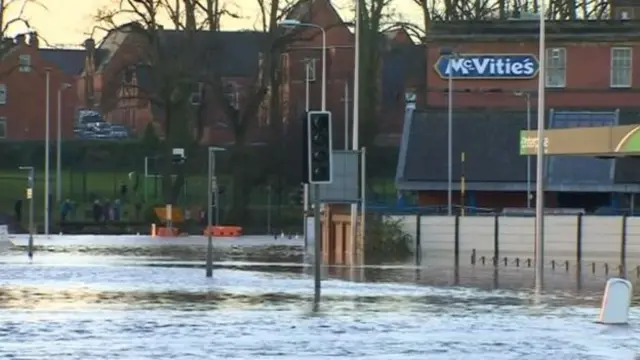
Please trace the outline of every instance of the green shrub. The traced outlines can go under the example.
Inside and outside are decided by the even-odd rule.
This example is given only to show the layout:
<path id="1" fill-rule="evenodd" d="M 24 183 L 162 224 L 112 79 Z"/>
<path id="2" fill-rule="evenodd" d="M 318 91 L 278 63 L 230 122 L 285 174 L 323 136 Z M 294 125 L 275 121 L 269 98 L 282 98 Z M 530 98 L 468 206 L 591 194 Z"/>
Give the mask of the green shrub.
<path id="1" fill-rule="evenodd" d="M 368 262 L 380 262 L 399 261 L 404 260 L 412 254 L 411 246 L 412 240 L 409 234 L 404 231 L 402 227 L 401 220 L 396 220 L 381 216 L 377 216 L 368 218 L 365 243 L 365 255 Z"/>

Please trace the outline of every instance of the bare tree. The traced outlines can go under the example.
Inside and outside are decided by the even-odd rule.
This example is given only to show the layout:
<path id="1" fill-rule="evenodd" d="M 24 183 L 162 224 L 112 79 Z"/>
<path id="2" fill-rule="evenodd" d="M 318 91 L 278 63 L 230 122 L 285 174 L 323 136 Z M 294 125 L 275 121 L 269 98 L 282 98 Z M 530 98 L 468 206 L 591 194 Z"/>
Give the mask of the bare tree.
<path id="1" fill-rule="evenodd" d="M 177 147 L 187 148 L 200 140 L 205 126 L 214 124 L 208 117 L 211 108 L 215 107 L 224 114 L 227 127 L 234 137 L 234 143 L 228 150 L 232 164 L 243 164 L 232 168 L 231 210 L 228 215 L 234 219 L 245 218 L 253 178 L 257 170 L 248 165 L 251 154 L 247 146 L 250 129 L 256 125 L 261 108 L 270 100 L 269 95 L 275 93 L 279 55 L 288 38 L 278 26 L 290 6 L 282 0 L 258 1 L 264 31 L 242 33 L 248 37 L 256 36 L 260 61 L 256 61 L 256 70 L 252 79 L 245 79 L 237 96 L 231 97 L 226 89 L 229 84 L 224 64 L 234 60 L 225 55 L 225 33 L 220 31 L 220 21 L 223 16 L 235 16 L 214 0 L 123 0 L 119 8 L 100 11 L 98 15 L 98 22 L 110 30 L 130 31 L 140 44 L 140 60 L 135 63 L 136 71 L 146 71 L 151 84 L 134 95 L 148 100 L 158 112 L 164 135 L 163 150 L 164 154 L 163 191 L 167 202 L 174 203 L 184 183 L 181 169 L 170 162 L 171 149 Z M 136 22 L 125 30 L 116 23 L 120 15 Z M 166 14 L 171 20 L 172 31 L 163 28 L 159 20 Z M 199 105 L 193 106 L 190 97 L 195 91 L 201 95 Z M 130 63 L 122 69 L 123 73 L 132 67 Z M 114 86 L 120 86 L 117 75 Z M 174 181 L 169 174 L 177 174 Z"/>
<path id="2" fill-rule="evenodd" d="M 360 62 L 359 66 L 360 72 L 360 105 L 359 109 L 360 123 L 360 141 L 364 147 L 372 145 L 378 132 L 379 117 L 379 108 L 374 104 L 379 104 L 380 89 L 379 82 L 379 74 L 381 63 L 381 52 L 383 44 L 383 31 L 390 21 L 391 6 L 392 0 L 355 0 L 360 2 Z"/>

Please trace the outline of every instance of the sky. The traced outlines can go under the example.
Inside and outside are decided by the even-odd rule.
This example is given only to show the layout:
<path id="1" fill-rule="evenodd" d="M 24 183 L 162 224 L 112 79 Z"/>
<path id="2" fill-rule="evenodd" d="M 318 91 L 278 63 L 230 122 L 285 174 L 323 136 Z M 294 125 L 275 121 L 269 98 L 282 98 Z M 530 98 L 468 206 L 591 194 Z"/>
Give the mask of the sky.
<path id="1" fill-rule="evenodd" d="M 95 13 L 101 8 L 119 2 L 119 0 L 38 0 L 42 3 L 50 4 L 46 10 L 36 5 L 28 5 L 25 11 L 27 17 L 31 24 L 49 44 L 60 46 L 78 46 L 87 38 L 93 27 Z M 244 19 L 232 20 L 227 20 L 223 27 L 230 30 L 253 28 L 257 13 L 256 0 L 235 0 L 235 5 L 230 3 L 230 9 L 241 15 Z M 412 0 L 394 0 L 394 5 L 403 21 L 413 21 L 420 24 L 420 17 L 419 10 Z M 350 5 L 349 1 L 341 0 L 334 3 L 343 17 L 348 18 Z M 20 3 L 25 0 L 12 0 L 17 4 L 9 10 L 9 20 L 19 12 Z M 26 28 L 22 26 L 15 26 L 10 29 L 9 34 L 25 32 Z M 241 1 L 243 6 L 237 6 Z"/>

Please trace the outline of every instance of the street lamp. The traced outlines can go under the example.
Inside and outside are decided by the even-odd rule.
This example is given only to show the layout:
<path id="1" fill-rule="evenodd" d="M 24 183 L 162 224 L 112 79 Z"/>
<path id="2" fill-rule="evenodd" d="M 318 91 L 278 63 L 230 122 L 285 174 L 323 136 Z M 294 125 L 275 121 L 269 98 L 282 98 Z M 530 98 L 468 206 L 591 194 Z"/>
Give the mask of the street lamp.
<path id="1" fill-rule="evenodd" d="M 216 167 L 215 158 L 215 153 L 219 151 L 225 151 L 225 148 L 212 147 L 208 147 L 208 179 L 207 177 L 208 188 L 207 223 L 207 232 L 208 236 L 206 266 L 206 277 L 212 277 L 213 271 L 213 252 L 212 233 L 211 229 L 212 225 L 212 216 L 211 212 L 212 202 L 212 193 L 215 189 L 215 206 L 216 204 L 215 213 L 215 224 L 219 225 L 219 195 L 215 167 Z M 215 180 L 215 187 L 213 183 Z"/>
<path id="2" fill-rule="evenodd" d="M 286 19 L 280 22 L 280 26 L 289 28 L 304 27 L 308 27 L 315 28 L 320 30 L 322 34 L 322 86 L 322 103 L 321 110 L 326 112 L 326 89 L 327 85 L 326 68 L 326 54 L 327 50 L 326 41 L 326 32 L 324 28 L 318 25 L 311 23 L 305 23 L 298 20 L 292 19 Z"/>
<path id="3" fill-rule="evenodd" d="M 449 216 L 453 216 L 452 201 L 452 181 L 453 173 L 452 175 L 453 157 L 452 141 L 453 123 L 453 71 L 452 60 L 458 57 L 458 54 L 451 49 L 447 49 L 445 48 L 440 51 L 441 56 L 446 56 L 448 59 L 447 71 L 448 75 L 448 176 L 447 197 L 448 201 L 447 210 Z"/>
<path id="4" fill-rule="evenodd" d="M 515 91 L 514 95 L 518 97 L 524 97 L 526 102 L 526 121 L 527 131 L 531 130 L 531 91 Z M 531 156 L 527 154 L 527 161 L 526 180 L 527 184 L 526 187 L 526 191 L 527 201 L 526 199 L 527 208 L 530 209 L 532 196 L 531 189 Z"/>
<path id="5" fill-rule="evenodd" d="M 46 82 L 45 107 L 45 172 L 44 211 L 44 218 L 45 222 L 44 226 L 45 236 L 49 236 L 50 208 L 50 157 L 51 153 L 50 142 L 50 82 L 51 68 L 45 68 L 45 75 Z"/>
<path id="6" fill-rule="evenodd" d="M 538 294 L 542 291 L 543 283 L 544 249 L 544 188 L 543 184 L 544 176 L 544 130 L 545 108 L 545 62 L 546 51 L 545 38 L 545 0 L 541 0 L 539 4 L 539 57 L 538 90 L 537 139 L 538 141 L 536 171 L 536 218 L 535 241 L 535 256 L 536 264 L 535 287 Z"/>
<path id="7" fill-rule="evenodd" d="M 56 147 L 57 145 L 56 154 L 56 199 L 58 203 L 62 200 L 62 187 L 61 164 L 62 132 L 61 128 L 62 116 L 62 95 L 63 91 L 71 87 L 71 84 L 63 83 L 58 90 L 57 99 L 57 132 Z"/>

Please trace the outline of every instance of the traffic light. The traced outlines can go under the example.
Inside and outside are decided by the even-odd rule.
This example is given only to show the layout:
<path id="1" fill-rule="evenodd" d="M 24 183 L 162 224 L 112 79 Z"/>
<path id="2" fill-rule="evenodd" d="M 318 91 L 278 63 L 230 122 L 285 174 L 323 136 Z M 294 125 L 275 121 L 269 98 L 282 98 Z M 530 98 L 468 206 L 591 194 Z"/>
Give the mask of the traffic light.
<path id="1" fill-rule="evenodd" d="M 307 114 L 307 132 L 308 178 L 309 183 L 314 184 L 327 184 L 332 182 L 332 136 L 331 113 L 324 111 L 312 111 Z"/>

